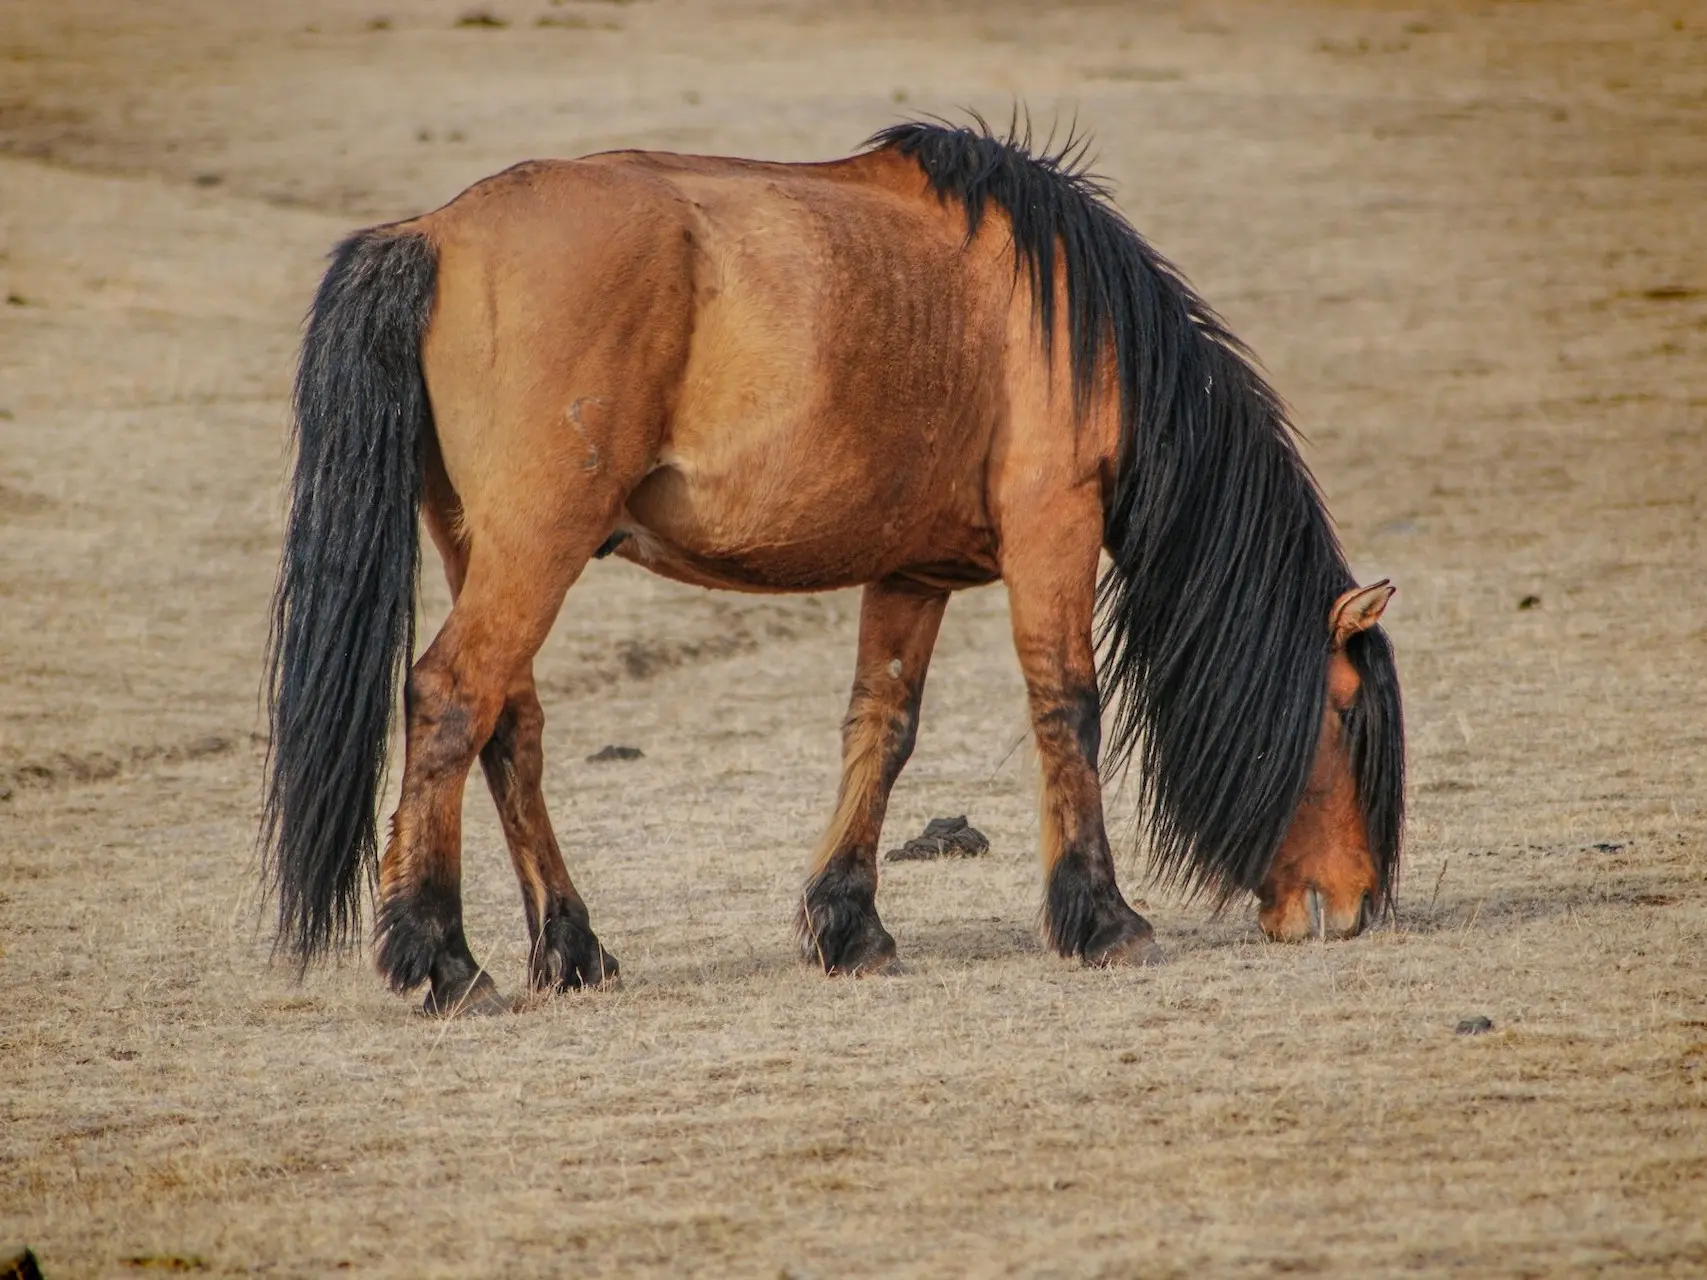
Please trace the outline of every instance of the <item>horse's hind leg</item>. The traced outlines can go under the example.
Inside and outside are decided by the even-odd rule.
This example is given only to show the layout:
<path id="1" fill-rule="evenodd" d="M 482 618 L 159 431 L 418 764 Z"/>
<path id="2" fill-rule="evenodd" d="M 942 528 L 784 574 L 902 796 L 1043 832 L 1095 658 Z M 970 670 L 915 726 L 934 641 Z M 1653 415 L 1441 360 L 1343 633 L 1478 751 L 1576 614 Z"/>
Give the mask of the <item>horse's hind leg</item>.
<path id="1" fill-rule="evenodd" d="M 506 842 L 521 889 L 530 939 L 530 980 L 535 989 L 563 989 L 601 983 L 618 975 L 618 965 L 591 932 L 588 911 L 569 876 L 554 833 L 542 790 L 543 768 L 542 734 L 544 721 L 530 662 L 512 686 L 479 758 L 505 833 Z M 445 474 L 435 444 L 430 441 L 425 460 L 423 518 L 443 561 L 453 600 L 459 598 L 468 567 L 468 547 L 460 532 L 461 505 Z"/>
<path id="2" fill-rule="evenodd" d="M 1098 769 L 1101 728 L 1093 633 L 1097 561 L 1101 524 L 1101 505 L 1088 496 L 1081 501 L 1019 503 L 1004 525 L 1003 575 L 1008 587 L 1015 645 L 1026 684 L 1041 778 L 1041 819 L 1045 884 L 1045 925 L 1049 943 L 1059 954 L 1095 965 L 1157 962 L 1161 958 L 1149 924 L 1127 904 L 1116 884 L 1115 869 L 1105 829 Z"/>
<path id="3" fill-rule="evenodd" d="M 455 495 L 436 487 L 436 459 L 429 459 L 425 509 L 429 528 L 444 557 L 455 601 L 443 628 L 410 672 L 405 692 L 407 738 L 401 795 L 380 869 L 376 962 L 395 990 L 405 991 L 429 981 L 428 1012 L 492 1012 L 504 1007 L 493 983 L 473 958 L 463 931 L 461 905 L 461 802 L 467 773 L 514 706 L 520 712 L 504 727 L 511 737 L 490 754 L 503 780 L 501 807 L 509 831 L 511 817 L 520 819 L 530 864 L 536 855 L 544 806 L 539 794 L 538 704 L 532 693 L 530 665 L 572 583 L 603 536 L 621 494 L 609 495 L 575 518 L 543 519 L 550 506 L 518 496 L 514 510 L 532 517 L 488 526 L 487 536 L 470 540 L 455 532 Z M 540 922 L 552 919 L 549 891 Z M 561 887 L 573 896 L 564 872 Z"/>
<path id="4" fill-rule="evenodd" d="M 544 716 L 530 668 L 514 683 L 480 759 L 501 822 L 522 893 L 530 939 L 530 981 L 535 990 L 563 990 L 599 985 L 618 976 L 618 965 L 592 932 L 588 910 L 571 880 L 554 833 L 542 789 L 543 762 L 542 739 Z"/>
<path id="5" fill-rule="evenodd" d="M 410 671 L 405 693 L 406 744 L 401 796 L 380 868 L 376 963 L 393 988 L 402 992 L 429 981 L 428 1012 L 492 1011 L 500 1006 L 495 987 L 471 955 L 463 929 L 461 903 L 461 803 L 467 772 L 499 719 L 514 672 L 528 661 L 544 635 L 561 593 L 548 591 L 547 601 L 503 570 L 484 572 L 478 553 L 443 629 Z"/>
<path id="6" fill-rule="evenodd" d="M 847 974 L 880 970 L 895 958 L 895 944 L 876 913 L 877 845 L 891 789 L 914 745 L 925 677 L 948 595 L 902 582 L 885 581 L 866 586 L 862 600 L 856 671 L 849 711 L 843 726 L 843 766 L 836 810 L 803 893 L 796 929 L 805 959 L 822 964 L 826 972 Z"/>

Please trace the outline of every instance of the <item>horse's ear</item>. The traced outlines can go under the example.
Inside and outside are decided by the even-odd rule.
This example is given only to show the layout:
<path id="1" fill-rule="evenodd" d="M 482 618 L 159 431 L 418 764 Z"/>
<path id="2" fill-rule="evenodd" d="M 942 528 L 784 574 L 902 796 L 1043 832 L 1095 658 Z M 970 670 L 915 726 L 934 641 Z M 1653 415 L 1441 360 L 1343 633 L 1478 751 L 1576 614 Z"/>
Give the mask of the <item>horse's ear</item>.
<path id="1" fill-rule="evenodd" d="M 1353 635 L 1368 629 L 1378 622 L 1387 604 L 1397 589 L 1384 579 L 1372 586 L 1351 589 L 1338 598 L 1331 613 L 1331 628 L 1333 644 L 1337 647 L 1342 645 Z"/>

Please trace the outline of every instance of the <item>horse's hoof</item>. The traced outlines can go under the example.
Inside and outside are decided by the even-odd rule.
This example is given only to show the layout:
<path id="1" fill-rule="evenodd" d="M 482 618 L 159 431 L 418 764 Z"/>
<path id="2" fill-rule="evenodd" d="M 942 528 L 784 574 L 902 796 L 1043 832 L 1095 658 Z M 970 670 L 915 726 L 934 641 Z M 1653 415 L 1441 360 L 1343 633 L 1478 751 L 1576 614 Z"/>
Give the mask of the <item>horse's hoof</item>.
<path id="1" fill-rule="evenodd" d="M 860 977 L 894 975 L 901 971 L 895 942 L 882 925 L 873 920 L 860 947 L 845 951 L 833 962 L 826 960 L 825 967 L 827 975 Z"/>
<path id="2" fill-rule="evenodd" d="M 511 1013 L 514 1007 L 511 1001 L 501 995 L 492 979 L 485 972 L 481 972 L 457 994 L 442 993 L 430 988 L 423 1004 L 423 1012 L 426 1016 L 448 1018 L 496 1016 Z"/>
<path id="3" fill-rule="evenodd" d="M 620 965 L 616 957 L 604 949 L 601 944 L 600 949 L 601 977 L 593 985 L 601 989 L 617 987 L 621 985 Z"/>
<path id="4" fill-rule="evenodd" d="M 875 976 L 899 971 L 896 944 L 873 910 L 850 912 L 820 903 L 804 916 L 799 926 L 802 955 L 807 962 L 820 964 L 828 976 Z"/>
<path id="5" fill-rule="evenodd" d="M 819 963 L 828 975 L 864 976 L 895 971 L 897 944 L 882 924 L 875 907 L 875 877 L 865 869 L 834 862 L 810 881 L 803 895 L 795 930 L 804 960 Z"/>
<path id="6" fill-rule="evenodd" d="M 590 927 L 584 906 L 577 901 L 558 904 L 547 917 L 535 943 L 529 967 L 531 984 L 536 991 L 565 991 L 599 988 L 614 984 L 620 973 L 619 962 L 602 945 Z"/>
<path id="7" fill-rule="evenodd" d="M 620 965 L 616 958 L 593 938 L 590 946 L 572 955 L 556 949 L 542 951 L 532 967 L 532 983 L 534 990 L 544 992 L 561 992 L 610 988 L 620 984 Z"/>
<path id="8" fill-rule="evenodd" d="M 1081 953 L 1086 966 L 1100 968 L 1129 967 L 1152 967 L 1166 962 L 1163 952 L 1155 940 L 1153 927 L 1121 899 L 1099 911 L 1101 922 L 1090 934 Z"/>
<path id="9" fill-rule="evenodd" d="M 1165 962 L 1150 923 L 1129 905 L 1109 880 L 1099 885 L 1090 875 L 1082 860 L 1062 859 L 1052 874 L 1045 906 L 1046 931 L 1049 944 L 1062 958 L 1079 958 L 1085 966 L 1099 968 L 1152 966 Z"/>
<path id="10" fill-rule="evenodd" d="M 1084 959 L 1086 966 L 1100 968 L 1133 967 L 1155 967 L 1166 963 L 1166 956 L 1151 934 L 1147 932 L 1120 939 L 1098 949 L 1087 949 Z"/>

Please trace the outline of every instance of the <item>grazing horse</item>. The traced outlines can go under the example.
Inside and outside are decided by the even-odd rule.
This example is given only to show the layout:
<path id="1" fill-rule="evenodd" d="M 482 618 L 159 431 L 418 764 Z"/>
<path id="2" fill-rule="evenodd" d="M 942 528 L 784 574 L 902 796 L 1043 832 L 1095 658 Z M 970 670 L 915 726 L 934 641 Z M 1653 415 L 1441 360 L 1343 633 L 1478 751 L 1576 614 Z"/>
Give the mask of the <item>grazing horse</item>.
<path id="1" fill-rule="evenodd" d="M 797 925 L 803 956 L 832 974 L 882 970 L 896 951 L 875 907 L 878 838 L 890 791 L 912 750 L 927 667 L 952 592 L 1003 580 L 1041 769 L 1045 936 L 1055 952 L 1096 966 L 1157 960 L 1152 930 L 1117 889 L 1098 772 L 1136 762 L 1145 840 L 1162 879 L 1219 898 L 1254 891 L 1264 932 L 1278 940 L 1356 935 L 1391 899 L 1401 843 L 1404 754 L 1394 655 L 1377 623 L 1392 588 L 1357 588 L 1280 401 L 1219 317 L 1117 211 L 1071 150 L 1038 155 L 1016 136 L 909 122 L 881 131 L 853 158 L 801 165 L 632 151 L 520 165 L 480 182 L 433 214 L 356 233 L 338 246 L 312 304 L 295 389 L 297 460 L 273 617 L 270 752 L 263 834 L 283 939 L 304 964 L 352 938 L 377 856 L 376 964 L 397 991 L 429 983 L 428 1011 L 501 1007 L 465 939 L 460 902 L 461 798 L 471 764 L 480 759 L 523 893 L 536 989 L 594 986 L 617 973 L 566 870 L 541 789 L 543 715 L 531 663 L 587 560 L 608 553 L 687 584 L 758 592 L 864 587 L 839 795 L 801 896 Z M 441 630 L 411 667 L 420 522 L 443 558 L 454 603 Z M 407 726 L 401 797 L 381 857 L 374 818 L 398 684 Z"/>

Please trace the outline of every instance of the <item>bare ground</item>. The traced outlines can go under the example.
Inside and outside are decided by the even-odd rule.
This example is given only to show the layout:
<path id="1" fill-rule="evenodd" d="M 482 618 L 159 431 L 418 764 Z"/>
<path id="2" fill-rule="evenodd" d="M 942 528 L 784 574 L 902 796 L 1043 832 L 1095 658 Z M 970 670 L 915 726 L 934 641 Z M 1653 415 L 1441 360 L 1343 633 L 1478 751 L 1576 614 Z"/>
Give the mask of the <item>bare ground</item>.
<path id="1" fill-rule="evenodd" d="M 0 11 L 0 1037 L 0 1235 L 31 1240 L 52 1276 L 196 1265 L 216 1274 L 665 1274 L 1698 1273 L 1707 1267 L 1707 592 L 1702 589 L 1707 410 L 1707 20 L 1693 4 L 1141 5 L 774 4 L 494 0 L 481 26 L 457 3 L 20 0 Z M 1412 736 L 1410 854 L 1398 925 L 1344 946 L 1265 946 L 1249 912 L 1148 899 L 1172 964 L 1154 973 L 1086 973 L 1040 950 L 1032 773 L 1000 588 L 963 595 L 948 613 L 918 751 L 891 812 L 896 844 L 931 815 L 967 812 L 994 842 L 987 859 L 890 867 L 883 908 L 910 968 L 892 980 L 832 983 L 795 964 L 787 928 L 803 859 L 828 809 L 853 636 L 853 599 L 755 599 L 694 593 L 602 563 L 575 590 L 543 659 L 550 797 L 575 871 L 626 983 L 481 1024 L 429 1023 L 383 991 L 364 959 L 298 983 L 270 963 L 252 856 L 260 757 L 259 657 L 280 521 L 287 382 L 299 318 L 326 245 L 350 225 L 419 210 L 513 159 L 626 144 L 821 158 L 901 115 L 972 105 L 1004 118 L 1012 101 L 1094 126 L 1123 206 L 1257 347 L 1312 438 L 1311 456 L 1363 577 L 1390 576 Z M 526 941 L 496 827 L 478 787 L 470 792 L 468 913 L 476 952 L 514 989 Z M 641 746 L 635 763 L 584 764 L 605 743 Z"/>

